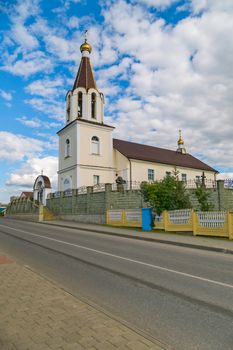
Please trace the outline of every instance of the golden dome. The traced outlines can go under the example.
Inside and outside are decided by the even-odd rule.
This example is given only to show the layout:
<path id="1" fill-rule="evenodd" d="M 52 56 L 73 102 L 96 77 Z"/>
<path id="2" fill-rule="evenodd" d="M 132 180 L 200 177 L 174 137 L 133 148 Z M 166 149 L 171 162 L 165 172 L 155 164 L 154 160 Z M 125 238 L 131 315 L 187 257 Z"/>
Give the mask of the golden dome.
<path id="1" fill-rule="evenodd" d="M 178 142 L 177 140 L 178 145 L 184 145 L 184 140 L 182 138 L 181 134 L 181 130 L 179 130 L 179 137 Z"/>
<path id="2" fill-rule="evenodd" d="M 85 51 L 89 51 L 87 52 L 91 53 L 92 49 L 91 45 L 88 43 L 86 39 L 85 38 L 85 42 L 80 46 L 80 50 L 81 52 Z"/>
<path id="3" fill-rule="evenodd" d="M 178 143 L 178 145 L 183 145 L 184 144 L 184 140 L 181 138 L 179 138 Z"/>

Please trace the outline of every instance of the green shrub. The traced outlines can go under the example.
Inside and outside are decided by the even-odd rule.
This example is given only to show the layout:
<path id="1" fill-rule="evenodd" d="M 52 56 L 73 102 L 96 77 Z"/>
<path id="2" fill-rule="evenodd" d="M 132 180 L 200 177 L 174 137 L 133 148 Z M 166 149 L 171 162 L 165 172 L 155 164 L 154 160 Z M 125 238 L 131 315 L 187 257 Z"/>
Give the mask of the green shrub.
<path id="1" fill-rule="evenodd" d="M 161 181 L 156 181 L 152 184 L 145 182 L 141 184 L 141 190 L 145 201 L 149 203 L 155 210 L 159 215 L 165 210 L 173 210 L 178 209 L 191 208 L 191 204 L 190 201 L 189 196 L 186 192 L 184 183 L 178 180 L 177 176 L 167 176 Z"/>

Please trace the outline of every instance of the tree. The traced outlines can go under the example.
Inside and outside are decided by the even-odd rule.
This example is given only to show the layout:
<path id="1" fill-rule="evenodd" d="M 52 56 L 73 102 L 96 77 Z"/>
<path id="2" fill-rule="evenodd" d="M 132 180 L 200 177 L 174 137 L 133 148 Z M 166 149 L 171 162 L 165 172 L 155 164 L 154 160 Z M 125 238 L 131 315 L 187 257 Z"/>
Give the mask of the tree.
<path id="1" fill-rule="evenodd" d="M 165 210 L 173 210 L 178 209 L 191 208 L 191 204 L 189 199 L 189 195 L 186 193 L 185 186 L 183 182 L 178 180 L 177 176 L 167 176 L 161 181 L 156 181 L 150 184 L 145 182 L 141 184 L 141 190 L 145 201 L 149 202 L 150 204 L 156 211 L 159 215 Z"/>
<path id="2" fill-rule="evenodd" d="M 207 191 L 204 184 L 202 183 L 201 185 L 197 184 L 197 187 L 194 193 L 198 201 L 199 205 L 201 211 L 209 211 L 213 209 L 214 207 L 214 205 L 213 204 L 209 202 L 211 194 L 208 192 Z"/>

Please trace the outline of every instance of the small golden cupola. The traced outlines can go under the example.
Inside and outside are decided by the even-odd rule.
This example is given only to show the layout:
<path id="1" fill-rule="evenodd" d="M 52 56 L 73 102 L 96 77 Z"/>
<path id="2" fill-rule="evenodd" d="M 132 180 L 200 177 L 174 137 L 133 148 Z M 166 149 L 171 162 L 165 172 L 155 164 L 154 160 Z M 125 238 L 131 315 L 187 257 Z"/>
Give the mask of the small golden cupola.
<path id="1" fill-rule="evenodd" d="M 184 154 L 186 154 L 186 150 L 184 146 L 184 141 L 181 134 L 181 130 L 179 130 L 179 138 L 177 142 L 178 145 L 177 152 Z"/>
<path id="2" fill-rule="evenodd" d="M 87 42 L 87 39 L 85 39 L 84 43 L 80 46 L 80 50 L 83 55 L 83 52 L 88 52 L 90 54 L 92 50 L 92 49 L 91 45 Z"/>
<path id="3" fill-rule="evenodd" d="M 92 46 L 88 43 L 86 37 L 85 39 L 81 46 L 80 45 L 80 50 L 82 54 L 82 56 L 78 71 L 72 90 L 73 91 L 78 88 L 82 87 L 86 89 L 87 92 L 90 88 L 92 88 L 97 90 L 97 88 L 93 72 L 90 61 L 90 54 L 92 51 Z"/>

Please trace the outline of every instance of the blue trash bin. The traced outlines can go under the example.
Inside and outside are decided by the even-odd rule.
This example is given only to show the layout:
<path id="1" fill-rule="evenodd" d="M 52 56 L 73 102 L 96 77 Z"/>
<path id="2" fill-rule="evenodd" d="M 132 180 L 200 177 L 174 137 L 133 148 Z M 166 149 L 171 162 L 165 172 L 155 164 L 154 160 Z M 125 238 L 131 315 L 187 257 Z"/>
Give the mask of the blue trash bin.
<path id="1" fill-rule="evenodd" d="M 152 212 L 151 208 L 142 208 L 142 230 L 145 231 L 151 231 L 152 229 Z"/>

